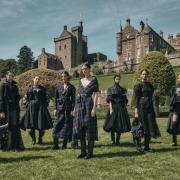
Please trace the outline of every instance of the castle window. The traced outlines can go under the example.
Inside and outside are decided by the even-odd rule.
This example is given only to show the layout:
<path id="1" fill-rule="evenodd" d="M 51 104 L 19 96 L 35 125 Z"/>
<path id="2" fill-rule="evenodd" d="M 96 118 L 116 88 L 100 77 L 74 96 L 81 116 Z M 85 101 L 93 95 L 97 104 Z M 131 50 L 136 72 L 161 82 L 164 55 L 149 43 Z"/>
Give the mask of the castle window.
<path id="1" fill-rule="evenodd" d="M 153 42 L 153 35 L 151 34 L 149 38 L 150 38 L 150 42 Z"/>
<path id="2" fill-rule="evenodd" d="M 64 49 L 66 49 L 66 43 L 64 46 Z"/>
<path id="3" fill-rule="evenodd" d="M 61 46 L 59 46 L 59 51 L 61 51 Z"/>
<path id="4" fill-rule="evenodd" d="M 140 38 L 140 43 L 143 43 L 144 42 L 144 38 L 143 34 Z"/>
<path id="5" fill-rule="evenodd" d="M 65 59 L 67 59 L 67 56 L 65 56 Z"/>

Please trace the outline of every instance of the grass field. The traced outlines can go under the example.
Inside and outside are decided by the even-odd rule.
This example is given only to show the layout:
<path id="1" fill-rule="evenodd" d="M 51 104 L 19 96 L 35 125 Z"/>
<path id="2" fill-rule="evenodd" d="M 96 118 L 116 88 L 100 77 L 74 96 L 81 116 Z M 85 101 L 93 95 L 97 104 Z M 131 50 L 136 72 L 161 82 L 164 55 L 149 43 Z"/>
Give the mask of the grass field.
<path id="1" fill-rule="evenodd" d="M 111 86 L 113 83 L 113 76 L 115 75 L 101 75 L 97 76 L 97 77 L 99 84 L 100 91 L 101 90 L 107 90 L 107 88 Z M 133 88 L 133 75 L 135 74 L 131 73 L 121 73 L 122 78 L 121 81 L 121 85 L 124 87 L 131 89 Z M 79 80 L 79 78 L 75 78 L 77 79 L 73 79 L 72 78 L 71 83 L 77 87 Z M 180 67 L 174 67 L 174 71 L 176 75 L 180 73 Z"/>
<path id="2" fill-rule="evenodd" d="M 104 116 L 106 109 L 98 109 L 98 116 L 99 139 L 96 143 L 95 149 L 94 151 L 95 157 L 89 160 L 80 160 L 76 158 L 80 152 L 80 150 L 72 150 L 69 143 L 67 150 L 52 151 L 52 143 L 51 130 L 47 131 L 44 138 L 46 144 L 42 145 L 31 145 L 31 142 L 27 132 L 22 132 L 26 150 L 22 152 L 0 152 L 0 180 L 12 179 L 36 180 L 46 179 L 50 180 L 69 179 L 86 180 L 90 179 L 97 180 L 105 179 L 114 180 L 125 179 L 132 180 L 151 179 L 155 180 L 164 179 L 180 180 L 180 145 L 173 149 L 171 146 L 171 137 L 166 132 L 166 126 L 167 118 L 159 118 L 158 123 L 161 131 L 162 137 L 152 141 L 151 146 L 154 150 L 149 153 L 140 153 L 136 151 L 132 143 L 131 133 L 123 134 L 121 138 L 121 146 L 110 146 L 110 138 L 109 134 L 104 132 L 102 128 Z M 180 138 L 178 137 L 179 145 L 180 143 Z"/>

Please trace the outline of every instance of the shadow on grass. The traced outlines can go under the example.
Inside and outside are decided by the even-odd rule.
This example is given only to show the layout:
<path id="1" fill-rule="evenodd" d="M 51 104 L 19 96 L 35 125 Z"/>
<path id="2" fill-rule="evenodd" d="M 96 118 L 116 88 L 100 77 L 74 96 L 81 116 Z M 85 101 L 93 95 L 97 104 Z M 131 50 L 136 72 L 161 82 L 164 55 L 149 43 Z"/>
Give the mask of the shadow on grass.
<path id="1" fill-rule="evenodd" d="M 43 146 L 33 146 L 29 148 L 24 149 L 30 151 L 40 151 L 43 150 L 41 151 L 47 150 L 51 150 L 52 148 L 52 146 L 45 146 L 41 145 Z"/>
<path id="2" fill-rule="evenodd" d="M 115 152 L 111 152 L 107 153 L 99 154 L 94 155 L 94 158 L 106 158 L 121 157 L 125 157 L 138 156 L 146 154 L 142 152 L 138 152 L 134 150 L 134 151 L 131 152 L 127 151 Z"/>
<path id="3" fill-rule="evenodd" d="M 165 148 L 153 149 L 152 153 L 153 151 L 153 153 L 157 153 L 170 152 L 180 150 L 180 147 L 173 147 L 169 148 Z"/>
<path id="4" fill-rule="evenodd" d="M 126 142 L 122 142 L 121 144 L 121 141 L 119 145 L 105 144 L 96 144 L 95 147 L 134 147 L 136 146 L 132 143 Z"/>
<path id="5" fill-rule="evenodd" d="M 47 159 L 52 157 L 50 156 L 24 156 L 22 157 L 17 157 L 3 158 L 1 156 L 0 161 L 0 163 L 9 163 L 16 162 L 27 161 L 41 159 Z"/>

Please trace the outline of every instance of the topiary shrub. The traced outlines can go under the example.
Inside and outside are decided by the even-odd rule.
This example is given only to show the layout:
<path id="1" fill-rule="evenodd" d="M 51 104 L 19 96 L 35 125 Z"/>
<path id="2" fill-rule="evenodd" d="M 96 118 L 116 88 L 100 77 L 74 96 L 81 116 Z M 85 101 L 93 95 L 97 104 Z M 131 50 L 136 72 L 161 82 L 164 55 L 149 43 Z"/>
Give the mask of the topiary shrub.
<path id="1" fill-rule="evenodd" d="M 92 70 L 92 71 L 94 75 L 98 75 L 103 74 L 103 70 L 97 65 L 93 65 Z"/>
<path id="2" fill-rule="evenodd" d="M 159 115 L 159 101 L 161 96 L 165 96 L 169 95 L 170 88 L 175 84 L 175 79 L 176 81 L 175 74 L 173 68 L 166 57 L 160 52 L 154 51 L 150 52 L 142 59 L 142 61 L 137 69 L 135 73 L 134 79 L 134 83 L 137 83 L 140 79 L 140 74 L 141 70 L 146 69 L 150 72 L 149 76 L 149 80 L 153 85 L 155 89 L 154 97 L 155 101 L 155 108 L 157 116 Z"/>
<path id="3" fill-rule="evenodd" d="M 54 96 L 54 90 L 57 85 L 61 82 L 60 73 L 56 71 L 51 70 L 37 69 L 34 69 L 27 71 L 24 73 L 23 73 L 16 77 L 16 79 L 19 90 L 21 97 L 23 97 L 26 93 L 29 87 L 29 86 L 33 85 L 33 79 L 35 76 L 39 76 L 41 79 L 40 84 L 46 87 L 48 91 L 48 96 L 52 99 Z"/>

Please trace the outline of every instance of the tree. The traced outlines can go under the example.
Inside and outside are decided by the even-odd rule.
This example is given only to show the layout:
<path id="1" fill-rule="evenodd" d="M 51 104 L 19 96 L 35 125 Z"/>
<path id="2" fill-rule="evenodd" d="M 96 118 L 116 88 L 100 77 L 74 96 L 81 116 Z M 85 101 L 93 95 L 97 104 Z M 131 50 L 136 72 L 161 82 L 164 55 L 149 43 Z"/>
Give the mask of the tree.
<path id="1" fill-rule="evenodd" d="M 146 69 L 150 72 L 149 76 L 149 80 L 153 85 L 155 89 L 154 97 L 155 103 L 155 111 L 157 116 L 159 116 L 159 104 L 160 96 L 165 96 L 169 95 L 170 88 L 174 85 L 176 80 L 175 75 L 175 74 L 171 65 L 166 57 L 160 52 L 153 51 L 153 52 L 148 53 L 142 60 L 135 74 L 135 81 L 136 83 L 139 79 L 139 75 L 142 69 Z"/>
<path id="2" fill-rule="evenodd" d="M 20 48 L 20 51 L 18 56 L 17 56 L 18 58 L 18 62 L 17 60 L 18 66 L 18 74 L 20 74 L 28 70 L 32 69 L 34 60 L 33 53 L 29 47 L 28 46 L 24 46 Z"/>
<path id="3" fill-rule="evenodd" d="M 3 60 L 1 58 L 0 63 L 0 76 L 3 77 L 4 77 L 7 71 L 12 71 L 15 75 L 17 72 L 17 63 L 15 59 L 11 59 Z"/>

